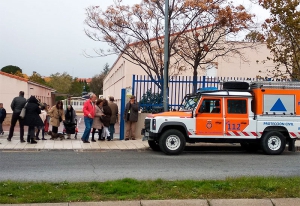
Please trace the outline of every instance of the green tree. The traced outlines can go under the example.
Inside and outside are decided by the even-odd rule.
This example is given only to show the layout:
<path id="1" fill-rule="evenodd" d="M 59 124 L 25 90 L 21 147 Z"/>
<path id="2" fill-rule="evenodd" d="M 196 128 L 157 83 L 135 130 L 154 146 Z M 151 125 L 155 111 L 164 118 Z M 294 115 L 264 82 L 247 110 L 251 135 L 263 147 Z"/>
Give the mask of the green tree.
<path id="1" fill-rule="evenodd" d="M 263 33 L 255 32 L 257 33 L 252 33 L 248 36 L 253 37 L 258 36 L 257 41 L 262 40 L 266 40 L 267 46 L 270 50 L 271 56 L 266 60 L 271 60 L 275 64 L 275 68 L 269 71 L 273 77 L 290 78 L 296 80 L 300 80 L 300 10 L 299 12 L 300 0 L 256 0 L 256 4 L 257 3 L 270 12 L 270 17 L 266 19 L 262 25 Z M 264 36 L 262 39 L 262 35 Z"/>
<path id="2" fill-rule="evenodd" d="M 85 79 L 83 83 L 83 84 L 85 88 L 86 93 L 87 92 L 90 92 L 90 87 L 87 83 Z"/>
<path id="3" fill-rule="evenodd" d="M 29 78 L 28 80 L 34 82 L 35 82 L 42 85 L 49 86 L 46 82 L 44 78 L 38 73 L 37 72 L 33 72 L 33 73 Z"/>
<path id="4" fill-rule="evenodd" d="M 72 76 L 71 76 L 65 72 L 62 74 L 59 73 L 51 74 L 50 77 L 49 85 L 53 88 L 59 93 L 61 93 L 68 94 L 68 93 L 70 90 L 72 83 Z"/>
<path id="5" fill-rule="evenodd" d="M 18 76 L 24 78 L 25 78 L 23 74 L 19 71 L 18 71 L 13 75 Z"/>
<path id="6" fill-rule="evenodd" d="M 72 80 L 71 87 L 68 93 L 73 96 L 81 96 L 83 85 L 83 83 L 79 80 L 77 79 L 79 78 L 75 78 Z"/>
<path id="7" fill-rule="evenodd" d="M 9 65 L 4 67 L 0 70 L 3 72 L 4 72 L 15 75 L 17 73 L 22 74 L 22 69 L 21 69 L 17 66 Z"/>
<path id="8" fill-rule="evenodd" d="M 110 64 L 106 63 L 103 68 L 102 74 L 106 75 L 108 73 L 110 69 L 109 65 Z"/>
<path id="9" fill-rule="evenodd" d="M 91 82 L 89 86 L 90 86 L 90 91 L 94 93 L 98 96 L 102 94 L 103 94 L 103 81 L 110 68 L 108 64 L 109 63 L 106 63 L 103 68 L 103 69 L 101 73 L 94 76 L 92 78 Z"/>
<path id="10" fill-rule="evenodd" d="M 96 75 L 92 77 L 92 80 L 90 84 L 90 91 L 94 93 L 98 96 L 101 94 L 103 94 L 103 81 L 105 76 L 102 72 L 101 74 Z"/>

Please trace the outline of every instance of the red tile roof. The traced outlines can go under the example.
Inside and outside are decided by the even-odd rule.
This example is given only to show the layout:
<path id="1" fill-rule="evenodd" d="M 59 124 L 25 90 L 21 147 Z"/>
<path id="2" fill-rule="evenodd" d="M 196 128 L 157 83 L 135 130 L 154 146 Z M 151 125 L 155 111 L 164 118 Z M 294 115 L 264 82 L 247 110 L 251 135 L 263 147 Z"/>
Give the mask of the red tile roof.
<path id="1" fill-rule="evenodd" d="M 23 78 L 15 75 L 0 71 L 0 75 L 2 75 L 12 78 L 17 79 L 21 81 L 28 82 L 28 79 Z"/>
<path id="2" fill-rule="evenodd" d="M 77 81 L 87 81 L 85 82 L 90 83 L 92 80 L 92 78 L 77 78 Z"/>

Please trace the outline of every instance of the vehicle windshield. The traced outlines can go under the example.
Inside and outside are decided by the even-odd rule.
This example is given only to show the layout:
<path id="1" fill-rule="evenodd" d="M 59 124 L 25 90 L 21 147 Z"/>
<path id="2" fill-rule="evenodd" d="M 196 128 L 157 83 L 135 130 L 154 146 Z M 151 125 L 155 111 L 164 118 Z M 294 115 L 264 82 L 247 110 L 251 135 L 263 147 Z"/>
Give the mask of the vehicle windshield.
<path id="1" fill-rule="evenodd" d="M 194 109 L 197 105 L 197 103 L 200 97 L 200 95 L 186 95 L 182 102 L 182 103 L 179 108 L 179 111 L 190 111 Z"/>

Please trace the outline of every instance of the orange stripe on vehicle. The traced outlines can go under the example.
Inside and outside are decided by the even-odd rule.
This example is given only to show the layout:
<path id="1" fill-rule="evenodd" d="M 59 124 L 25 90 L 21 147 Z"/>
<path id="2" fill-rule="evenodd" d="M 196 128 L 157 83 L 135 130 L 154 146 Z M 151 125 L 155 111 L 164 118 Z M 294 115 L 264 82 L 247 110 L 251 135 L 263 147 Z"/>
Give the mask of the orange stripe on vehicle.
<path id="1" fill-rule="evenodd" d="M 154 114 L 149 114 L 148 117 L 152 118 L 160 116 L 164 116 L 164 117 L 168 116 L 173 117 L 173 116 L 175 117 L 186 118 L 190 118 L 192 117 L 192 113 L 190 112 L 177 112 L 171 111 L 173 112 L 166 112 Z"/>

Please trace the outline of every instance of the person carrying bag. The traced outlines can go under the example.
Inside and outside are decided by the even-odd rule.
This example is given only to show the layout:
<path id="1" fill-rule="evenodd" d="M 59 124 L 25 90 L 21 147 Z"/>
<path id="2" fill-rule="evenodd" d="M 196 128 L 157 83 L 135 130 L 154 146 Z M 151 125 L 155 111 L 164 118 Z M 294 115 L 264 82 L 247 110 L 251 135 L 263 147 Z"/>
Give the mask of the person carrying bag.
<path id="1" fill-rule="evenodd" d="M 29 101 L 27 101 L 24 107 L 23 107 L 19 116 L 20 116 L 20 118 L 24 119 L 26 113 L 26 109 L 28 102 Z"/>

